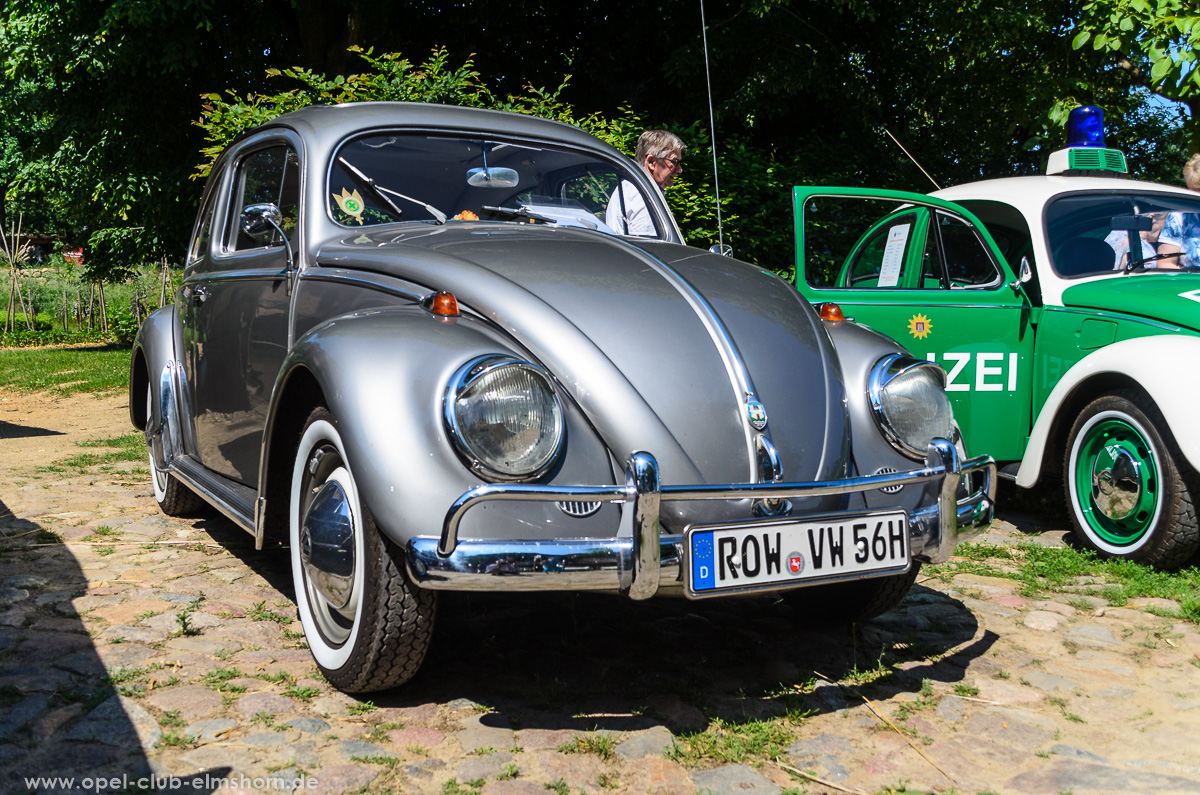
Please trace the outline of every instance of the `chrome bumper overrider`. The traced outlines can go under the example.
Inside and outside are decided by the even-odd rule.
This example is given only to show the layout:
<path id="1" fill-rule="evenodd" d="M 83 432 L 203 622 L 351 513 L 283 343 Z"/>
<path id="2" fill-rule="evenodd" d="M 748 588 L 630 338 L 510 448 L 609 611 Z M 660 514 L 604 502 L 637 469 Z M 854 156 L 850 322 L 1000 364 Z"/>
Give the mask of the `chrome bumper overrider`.
<path id="1" fill-rule="evenodd" d="M 938 502 L 913 512 L 909 518 L 914 557 L 938 563 L 950 558 L 957 543 L 992 522 L 997 467 L 990 455 L 961 460 L 953 443 L 937 438 L 930 443 L 924 468 L 889 474 L 812 483 L 763 483 L 683 486 L 660 486 L 657 462 L 648 452 L 634 453 L 626 463 L 626 484 L 606 486 L 553 486 L 522 484 L 493 484 L 476 487 L 462 494 L 448 510 L 440 539 L 418 535 L 407 545 L 408 570 L 421 588 L 469 591 L 591 590 L 619 592 L 633 599 L 647 599 L 663 589 L 681 593 L 682 536 L 660 534 L 659 513 L 661 501 L 690 500 L 790 499 L 861 492 L 891 486 L 941 480 Z M 510 540 L 458 539 L 458 530 L 464 514 L 478 503 L 495 500 L 552 502 L 578 500 L 623 503 L 626 507 L 617 537 L 594 539 Z M 960 501 L 956 495 L 962 476 L 981 472 L 980 486 Z"/>

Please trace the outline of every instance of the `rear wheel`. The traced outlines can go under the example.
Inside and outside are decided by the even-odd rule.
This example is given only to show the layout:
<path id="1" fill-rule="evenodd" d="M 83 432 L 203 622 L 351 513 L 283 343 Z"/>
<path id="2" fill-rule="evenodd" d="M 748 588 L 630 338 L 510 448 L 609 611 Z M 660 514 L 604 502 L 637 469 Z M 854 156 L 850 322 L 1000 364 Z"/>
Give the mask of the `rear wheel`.
<path id="1" fill-rule="evenodd" d="M 1077 536 L 1084 545 L 1106 557 L 1127 559 L 1166 569 L 1182 568 L 1200 547 L 1200 532 L 1193 503 L 1197 478 L 1187 466 L 1161 413 L 1143 393 L 1131 389 L 1104 395 L 1086 406 L 1074 423 L 1069 436 L 1064 465 L 1065 494 Z"/>
<path id="2" fill-rule="evenodd" d="M 804 617 L 825 621 L 846 622 L 862 621 L 884 614 L 899 605 L 919 575 L 921 564 L 913 560 L 910 570 L 902 574 L 799 589 L 786 593 L 783 598 Z"/>
<path id="3" fill-rule="evenodd" d="M 148 456 L 155 498 L 160 510 L 168 516 L 179 516 L 194 513 L 204 504 L 203 500 L 168 471 L 159 469 L 155 462 L 153 450 L 150 450 Z M 147 424 L 150 420 L 152 407 L 153 391 L 147 384 L 146 397 L 146 412 Z"/>
<path id="4" fill-rule="evenodd" d="M 417 672 L 429 646 L 436 612 L 436 595 L 416 587 L 406 574 L 403 552 L 381 535 L 360 495 L 330 411 L 321 406 L 310 413 L 297 450 L 292 473 L 290 513 L 290 551 L 298 611 L 311 652 L 324 675 L 336 687 L 351 694 L 381 690 L 405 683 Z"/>

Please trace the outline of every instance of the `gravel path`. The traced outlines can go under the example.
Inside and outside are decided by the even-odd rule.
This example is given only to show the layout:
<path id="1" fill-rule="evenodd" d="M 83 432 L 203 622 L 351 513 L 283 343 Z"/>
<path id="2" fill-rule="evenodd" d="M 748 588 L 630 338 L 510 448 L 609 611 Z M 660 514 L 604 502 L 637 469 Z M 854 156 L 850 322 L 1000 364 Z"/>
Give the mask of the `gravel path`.
<path id="1" fill-rule="evenodd" d="M 213 513 L 181 521 L 158 514 L 142 463 L 46 467 L 81 451 L 76 442 L 128 432 L 125 400 L 2 394 L 0 406 L 0 792 L 82 792 L 86 784 L 106 791 L 242 792 L 255 783 L 267 791 L 451 793 L 724 793 L 952 791 L 1009 793 L 1200 792 L 1200 628 L 1152 613 L 1178 607 L 1161 599 L 1112 608 L 1081 582 L 1071 591 L 1030 600 L 1009 580 L 943 571 L 920 579 L 900 609 L 850 631 L 769 601 L 631 603 L 620 599 L 572 595 L 444 596 L 433 648 L 420 675 L 405 687 L 362 700 L 339 694 L 321 679 L 298 632 L 285 550 L 254 551 L 251 537 Z M 1017 516 L 993 524 L 987 541 L 1061 544 L 1062 529 L 1031 533 Z M 25 782 L 34 777 L 75 777 L 73 782 Z"/>

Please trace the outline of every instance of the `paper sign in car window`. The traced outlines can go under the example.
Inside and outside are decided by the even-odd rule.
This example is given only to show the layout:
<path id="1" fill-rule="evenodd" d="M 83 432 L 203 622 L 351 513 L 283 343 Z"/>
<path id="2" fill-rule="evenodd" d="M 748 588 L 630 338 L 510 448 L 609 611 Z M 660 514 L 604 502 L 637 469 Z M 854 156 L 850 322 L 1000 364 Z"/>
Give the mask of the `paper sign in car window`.
<path id="1" fill-rule="evenodd" d="M 881 265 L 881 269 L 878 281 L 878 287 L 893 287 L 897 286 L 903 260 L 903 256 L 911 224 L 900 224 L 890 229 Z"/>

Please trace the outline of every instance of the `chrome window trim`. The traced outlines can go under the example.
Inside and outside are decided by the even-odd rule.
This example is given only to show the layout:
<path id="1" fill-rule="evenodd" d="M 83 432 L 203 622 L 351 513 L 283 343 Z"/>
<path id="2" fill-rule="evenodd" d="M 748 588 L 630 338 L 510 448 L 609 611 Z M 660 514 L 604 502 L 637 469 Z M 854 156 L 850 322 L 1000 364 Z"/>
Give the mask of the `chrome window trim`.
<path id="1" fill-rule="evenodd" d="M 455 450 L 459 457 L 470 470 L 482 478 L 495 482 L 516 482 L 537 480 L 553 467 L 561 455 L 566 434 L 565 413 L 553 379 L 545 369 L 531 362 L 507 354 L 488 354 L 471 359 L 454 372 L 447 385 L 443 402 L 443 419 Z M 517 475 L 499 472 L 478 459 L 472 451 L 465 434 L 459 423 L 454 407 L 456 401 L 462 391 L 479 378 L 501 367 L 515 365 L 528 370 L 545 381 L 555 402 L 558 430 L 553 451 L 545 463 L 533 471 Z"/>

